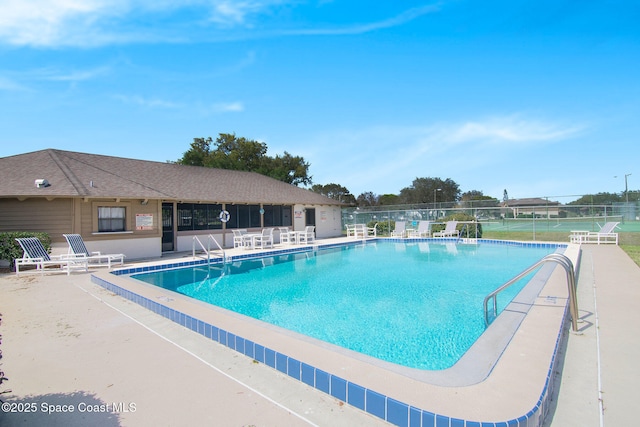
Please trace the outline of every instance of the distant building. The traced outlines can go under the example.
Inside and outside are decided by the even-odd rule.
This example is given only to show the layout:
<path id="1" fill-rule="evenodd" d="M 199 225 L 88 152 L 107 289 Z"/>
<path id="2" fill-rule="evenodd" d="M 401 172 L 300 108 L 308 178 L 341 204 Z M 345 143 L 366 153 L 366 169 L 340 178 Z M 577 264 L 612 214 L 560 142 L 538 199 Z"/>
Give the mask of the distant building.
<path id="1" fill-rule="evenodd" d="M 559 207 L 562 205 L 558 202 L 547 200 L 549 199 L 535 198 L 524 198 L 522 199 L 510 199 L 500 204 L 503 208 L 511 210 L 514 218 L 521 216 L 530 216 L 534 215 L 539 218 L 544 218 L 559 217 Z"/>
<path id="2" fill-rule="evenodd" d="M 98 251 L 125 253 L 131 259 L 160 256 L 162 252 L 192 250 L 193 236 L 212 234 L 221 245 L 232 246 L 232 230 L 238 228 L 255 229 L 273 227 L 284 227 L 299 231 L 308 225 L 315 225 L 317 238 L 341 236 L 341 203 L 321 195 L 256 173 L 172 164 L 50 149 L 40 151 L 0 158 L 0 231 L 41 231 L 50 234 L 54 246 L 65 244 L 63 233 L 78 233 Z M 229 212 L 228 223 L 221 220 L 221 212 Z"/>

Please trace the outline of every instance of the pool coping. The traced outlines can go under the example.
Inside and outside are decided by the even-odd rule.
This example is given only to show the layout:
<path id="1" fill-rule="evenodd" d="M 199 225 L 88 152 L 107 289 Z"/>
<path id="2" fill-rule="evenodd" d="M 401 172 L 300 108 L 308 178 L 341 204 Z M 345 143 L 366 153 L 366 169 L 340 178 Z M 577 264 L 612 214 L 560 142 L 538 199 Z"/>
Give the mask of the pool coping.
<path id="1" fill-rule="evenodd" d="M 328 349 L 306 339 L 301 346 L 299 334 L 293 333 L 297 341 L 292 344 L 277 327 L 268 327 L 262 322 L 220 309 L 212 311 L 212 306 L 187 298 L 175 298 L 179 294 L 121 276 L 133 272 L 153 271 L 161 267 L 152 264 L 131 269 L 121 269 L 114 274 L 102 272 L 92 274 L 92 281 L 171 320 L 349 404 L 397 425 L 466 425 L 481 425 L 484 421 L 506 426 L 539 425 L 544 417 L 553 385 L 550 380 L 556 361 L 555 354 L 561 339 L 566 317 L 566 286 L 558 276 L 556 269 L 543 289 L 527 309 L 535 317 L 542 317 L 557 333 L 551 340 L 546 332 L 544 357 L 528 360 L 524 369 L 521 361 L 517 363 L 518 371 L 522 373 L 528 389 L 535 382 L 537 391 L 527 394 L 526 402 L 505 406 L 504 393 L 510 388 L 493 384 L 505 380 L 505 370 L 520 358 L 507 347 L 485 378 L 471 385 L 447 385 L 426 383 L 365 360 L 359 360 L 331 349 L 331 354 L 326 353 Z M 532 339 L 530 332 L 522 333 L 523 328 L 530 329 L 529 315 L 523 317 L 517 308 L 509 311 L 519 318 L 520 327 L 509 343 Z M 565 246 L 575 265 L 579 260 L 579 250 L 568 244 L 492 241 L 504 244 Z M 520 378 L 507 371 L 507 382 L 518 390 L 515 395 L 522 394 Z M 271 251 L 267 255 L 314 250 L 319 246 Z M 203 263 L 192 260 L 162 264 L 173 268 Z M 503 328 L 507 316 L 499 316 L 491 327 L 498 329 Z M 454 390 L 462 399 L 445 398 L 444 390 Z M 390 239 L 405 242 L 433 241 L 433 239 Z M 233 259 L 255 258 L 255 253 L 247 253 Z M 534 340 L 533 346 L 536 351 L 544 347 Z M 328 247 L 345 245 L 341 242 L 321 246 Z M 489 339 L 485 345 L 491 346 L 496 343 Z M 495 401 L 496 390 L 501 397 Z M 512 398 L 515 393 L 507 393 L 507 397 Z M 435 239 L 440 243 L 447 239 Z M 535 369 L 530 365 L 535 361 Z"/>

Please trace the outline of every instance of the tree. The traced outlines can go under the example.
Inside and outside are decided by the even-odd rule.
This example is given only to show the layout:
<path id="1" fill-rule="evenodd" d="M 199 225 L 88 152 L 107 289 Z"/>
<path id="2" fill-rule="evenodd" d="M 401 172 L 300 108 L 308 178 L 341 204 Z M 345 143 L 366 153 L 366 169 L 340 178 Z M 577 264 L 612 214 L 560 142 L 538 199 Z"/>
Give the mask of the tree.
<path id="1" fill-rule="evenodd" d="M 400 200 L 400 196 L 395 194 L 383 194 L 378 197 L 378 201 L 379 205 L 389 206 L 390 205 L 396 205 L 401 203 Z"/>
<path id="2" fill-rule="evenodd" d="M 460 194 L 459 185 L 452 180 L 448 178 L 444 181 L 439 178 L 416 178 L 410 187 L 403 188 L 400 192 L 400 199 L 401 203 L 412 204 L 442 202 L 454 202 L 459 200 Z"/>
<path id="3" fill-rule="evenodd" d="M 206 139 L 204 138 L 194 138 L 194 139 L 190 146 L 191 146 L 190 150 L 184 153 L 182 158 L 176 162 L 184 165 L 199 166 L 204 166 L 209 156 L 210 152 L 210 147 L 212 140 L 210 137 Z"/>
<path id="4" fill-rule="evenodd" d="M 364 192 L 359 195 L 356 201 L 357 201 L 358 206 L 362 207 L 366 207 L 375 206 L 379 205 L 379 197 L 372 192 Z"/>
<path id="5" fill-rule="evenodd" d="M 256 172 L 293 185 L 308 185 L 312 184 L 312 178 L 308 175 L 309 165 L 302 156 L 294 156 L 285 151 L 283 155 L 277 155 L 273 157 L 267 156 L 268 147 L 266 143 L 251 140 L 231 134 L 220 133 L 215 142 L 215 149 L 211 147 L 213 141 L 211 137 L 205 138 L 195 138 L 189 149 L 177 163 L 189 165 Z"/>
<path id="6" fill-rule="evenodd" d="M 316 184 L 311 187 L 311 191 L 325 196 L 331 199 L 354 205 L 356 201 L 354 196 L 350 193 L 348 189 L 338 184 L 332 183 L 324 185 Z"/>
<path id="7" fill-rule="evenodd" d="M 598 193 L 594 195 L 585 195 L 575 201 L 568 203 L 568 205 L 605 205 L 624 201 L 623 197 L 618 194 L 614 193 L 605 193 Z"/>

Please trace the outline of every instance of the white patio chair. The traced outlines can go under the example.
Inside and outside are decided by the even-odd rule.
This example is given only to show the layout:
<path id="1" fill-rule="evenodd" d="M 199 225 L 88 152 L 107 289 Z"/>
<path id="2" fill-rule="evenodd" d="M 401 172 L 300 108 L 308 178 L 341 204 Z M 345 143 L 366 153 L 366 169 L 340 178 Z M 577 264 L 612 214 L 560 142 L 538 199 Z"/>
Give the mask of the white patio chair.
<path id="1" fill-rule="evenodd" d="M 233 236 L 233 240 L 234 248 L 242 247 L 244 246 L 246 242 L 245 235 L 248 231 L 245 229 L 234 229 L 232 230 Z"/>
<path id="2" fill-rule="evenodd" d="M 298 237 L 299 241 L 299 243 L 309 243 L 315 241 L 315 226 L 306 226 L 304 231 L 300 232 Z"/>
<path id="3" fill-rule="evenodd" d="M 262 249 L 270 247 L 273 247 L 273 228 L 266 228 L 262 230 L 261 235 L 254 237 L 254 247 L 258 247 Z"/>

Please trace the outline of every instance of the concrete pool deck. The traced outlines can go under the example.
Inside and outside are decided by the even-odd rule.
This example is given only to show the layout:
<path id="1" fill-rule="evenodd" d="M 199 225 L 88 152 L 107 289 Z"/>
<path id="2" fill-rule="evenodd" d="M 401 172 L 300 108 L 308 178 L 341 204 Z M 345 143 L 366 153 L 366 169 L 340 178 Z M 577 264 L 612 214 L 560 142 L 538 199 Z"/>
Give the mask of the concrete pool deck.
<path id="1" fill-rule="evenodd" d="M 3 354 L 2 369 L 10 380 L 1 389 L 11 389 L 12 393 L 0 396 L 7 402 L 38 405 L 36 413 L 0 414 L 1 425 L 47 424 L 52 425 L 188 425 L 199 424 L 268 426 L 275 425 L 388 425 L 384 421 L 341 402 L 304 384 L 192 332 L 92 283 L 89 274 L 3 275 L 0 279 L 0 311 L 2 315 Z M 564 369 L 558 391 L 557 404 L 549 426 L 601 426 L 600 397 L 604 403 L 603 425 L 624 425 L 633 422 L 633 388 L 638 376 L 637 360 L 640 355 L 640 343 L 629 337 L 630 329 L 640 317 L 637 308 L 640 301 L 640 270 L 619 247 L 584 245 L 578 285 L 581 322 L 581 335 L 570 334 L 564 354 Z M 42 403 L 50 405 L 72 405 L 76 412 L 45 414 Z M 519 395 L 504 396 L 503 406 L 522 405 Z M 466 391 L 457 387 L 441 399 L 450 400 Z M 87 412 L 86 408 L 94 408 L 101 412 Z"/>

